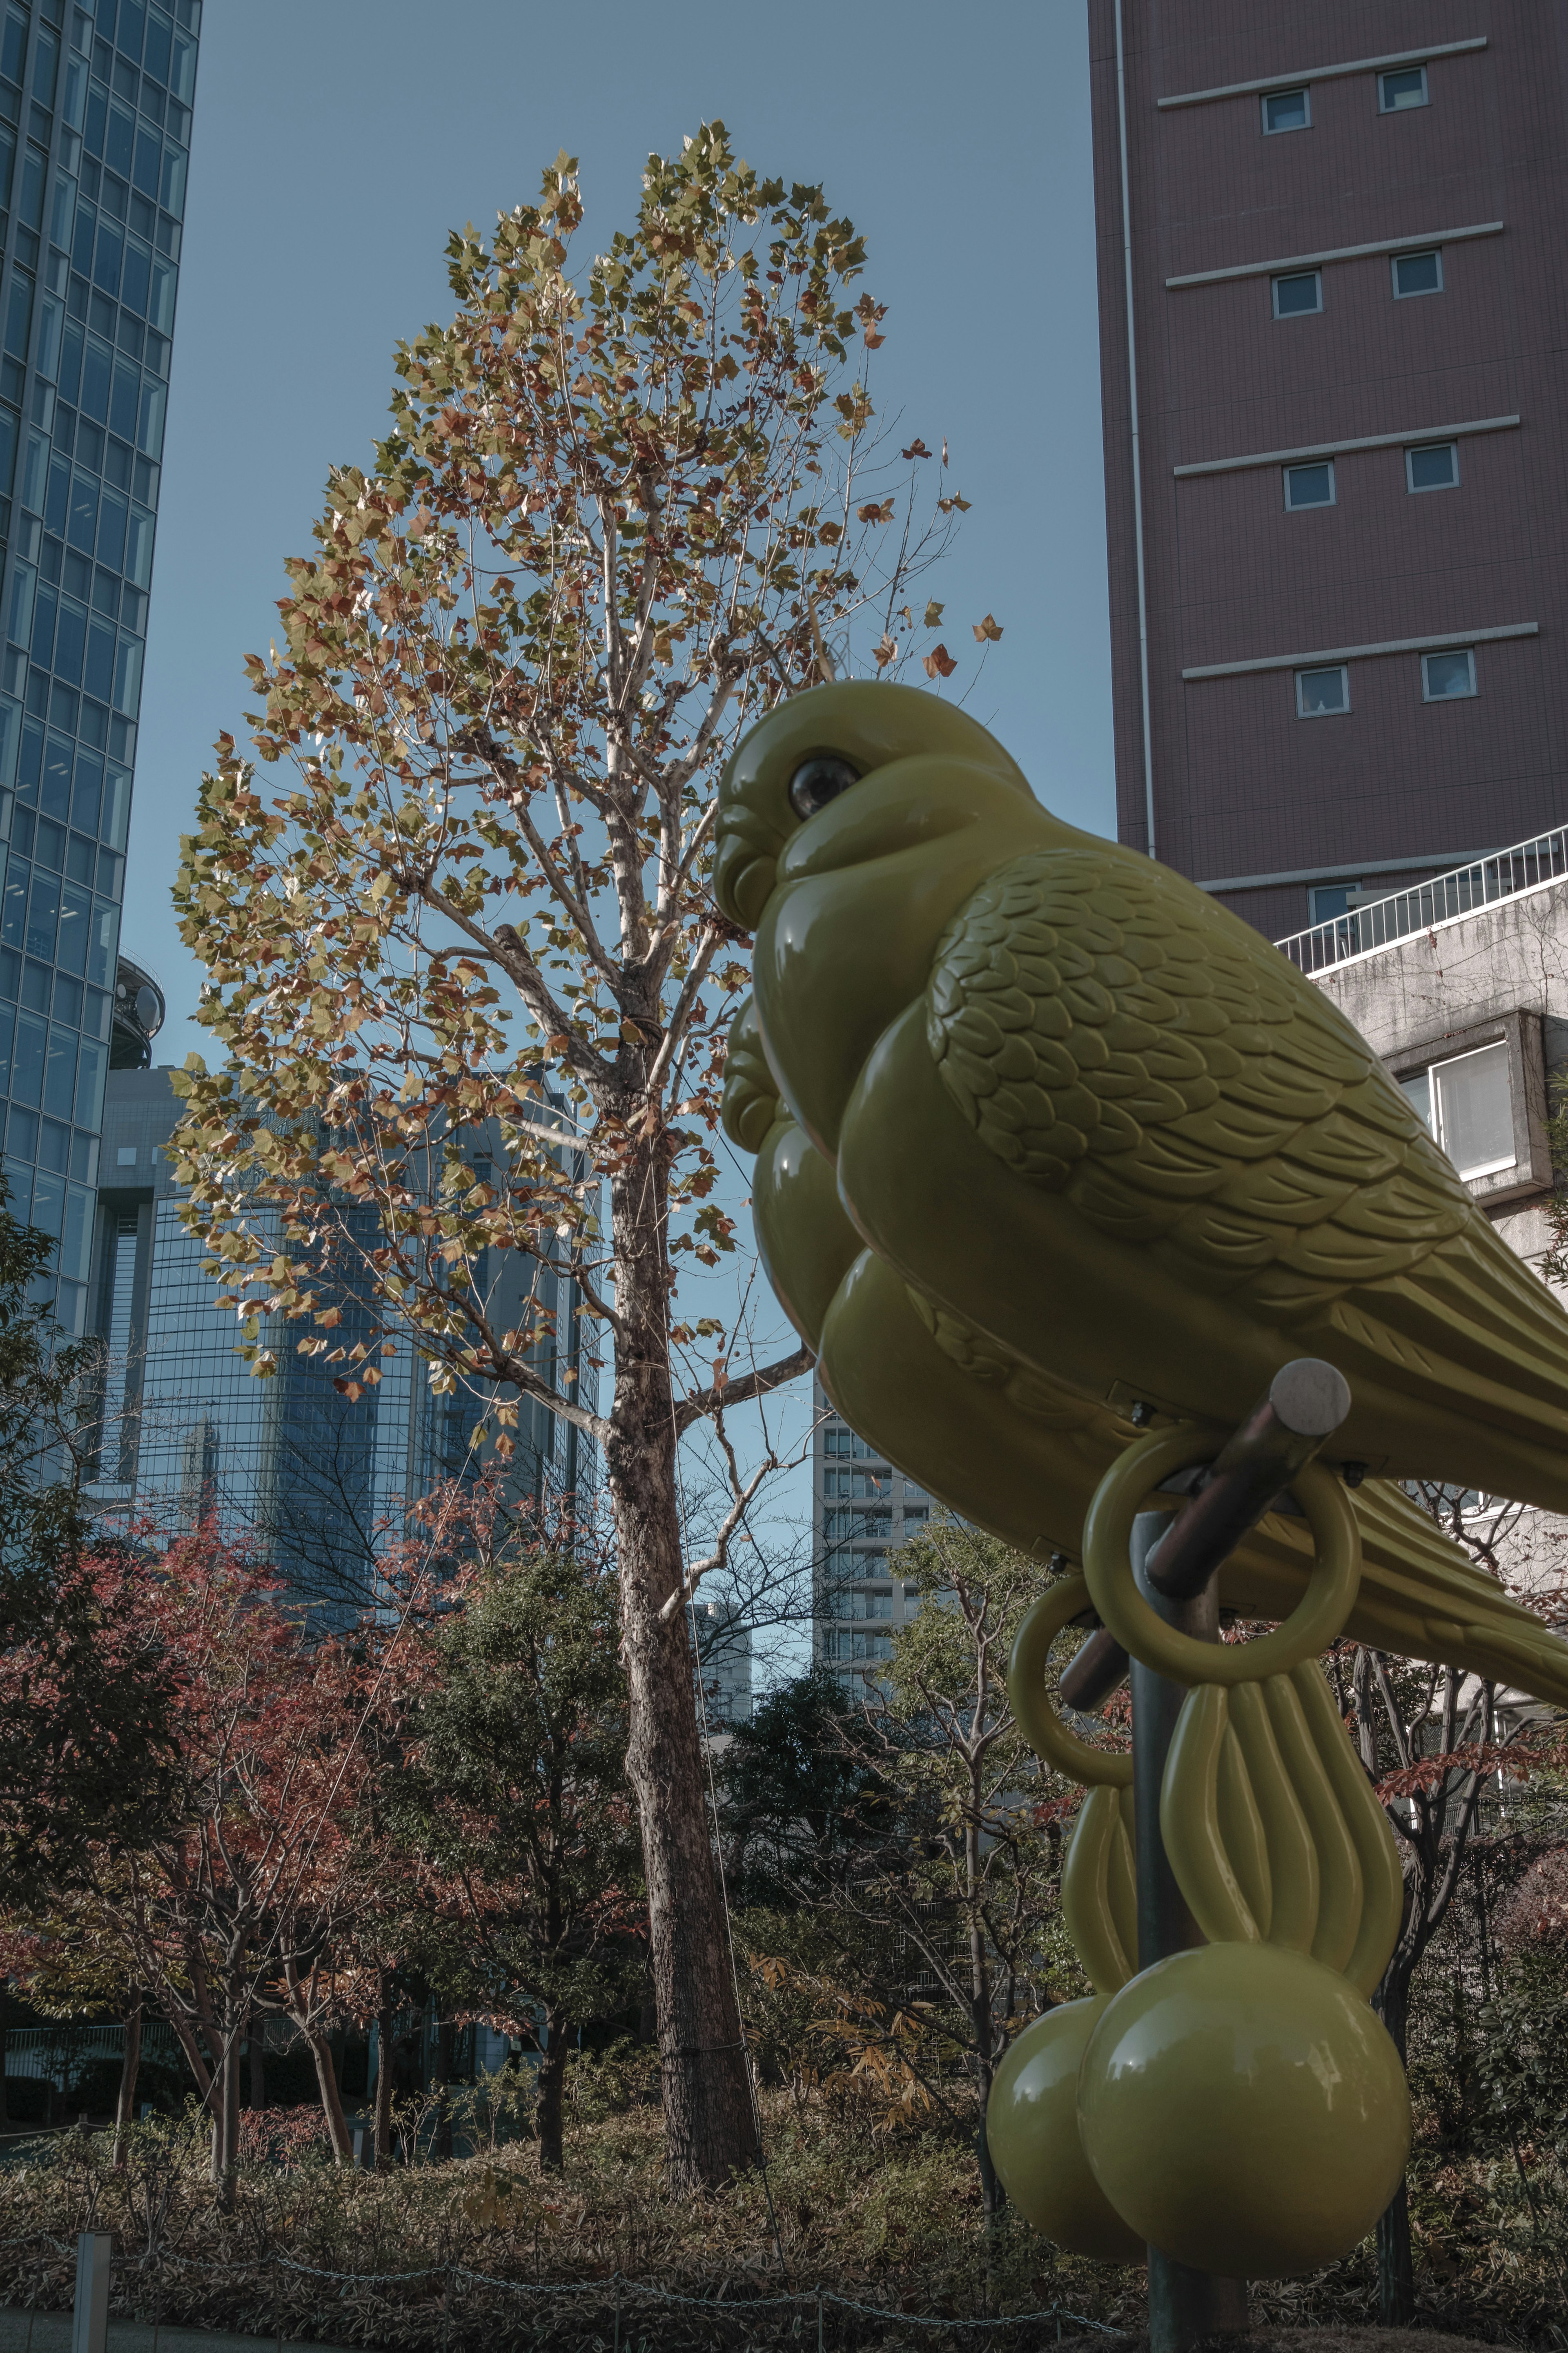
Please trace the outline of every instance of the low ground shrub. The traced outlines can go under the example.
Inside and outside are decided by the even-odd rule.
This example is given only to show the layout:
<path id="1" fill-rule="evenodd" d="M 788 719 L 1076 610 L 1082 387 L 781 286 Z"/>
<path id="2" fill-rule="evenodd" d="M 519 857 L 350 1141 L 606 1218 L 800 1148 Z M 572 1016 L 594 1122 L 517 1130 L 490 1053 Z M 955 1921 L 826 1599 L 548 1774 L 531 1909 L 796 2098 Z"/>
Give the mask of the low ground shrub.
<path id="1" fill-rule="evenodd" d="M 1142 2326 L 1142 2274 L 1066 2258 L 1008 2213 L 986 2238 L 971 2147 L 950 2128 L 875 2132 L 793 2091 L 763 2093 L 768 2167 L 707 2198 L 671 2197 L 665 2183 L 661 2117 L 623 2053 L 581 2069 L 584 2099 L 625 2102 L 569 2129 L 565 2176 L 540 2179 L 530 2142 L 506 2142 L 449 2163 L 412 2162 L 381 2177 L 332 2167 L 303 2118 L 268 2110 L 247 2131 L 232 2215 L 216 2211 L 199 2113 L 135 2126 L 122 2172 L 112 2169 L 109 2137 L 61 2133 L 0 2176 L 0 2286 L 12 2304 L 68 2306 L 77 2230 L 110 2229 L 115 2237 L 114 2312 L 141 2318 L 420 2353 L 487 2353 L 500 2333 L 514 2345 L 581 2348 L 643 2341 L 647 2348 L 792 2348 L 815 2340 L 817 2288 L 885 2312 L 971 2318 L 1058 2308 L 1118 2329 Z M 1564 2178 L 1551 2148 L 1528 2148 L 1522 2162 L 1452 2162 L 1428 2133 L 1412 2169 L 1421 2320 L 1500 2343 L 1560 2347 L 1564 2296 Z M 1315 2279 L 1256 2290 L 1258 2317 L 1278 2325 L 1365 2323 L 1376 2315 L 1371 2246 Z M 824 2347 L 943 2345 L 941 2336 L 826 2306 Z M 1038 2325 L 965 2339 L 1009 2353 L 1041 2341 Z M 616 2278 L 719 2302 L 714 2311 L 659 2302 Z"/>

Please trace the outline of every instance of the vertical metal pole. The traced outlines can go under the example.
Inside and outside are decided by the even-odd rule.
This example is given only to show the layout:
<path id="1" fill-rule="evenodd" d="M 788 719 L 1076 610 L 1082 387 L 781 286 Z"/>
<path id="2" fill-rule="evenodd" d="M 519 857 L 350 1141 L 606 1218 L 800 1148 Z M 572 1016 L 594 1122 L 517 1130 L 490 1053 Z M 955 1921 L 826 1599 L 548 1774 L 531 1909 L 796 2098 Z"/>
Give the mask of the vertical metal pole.
<path id="1" fill-rule="evenodd" d="M 73 2316 L 72 2353 L 106 2353 L 112 2236 L 107 2232 L 86 2232 L 79 2234 Z"/>
<path id="2" fill-rule="evenodd" d="M 1202 1943 L 1167 1860 L 1160 1832 L 1160 1798 L 1167 1751 L 1186 1691 L 1133 1660 L 1131 1670 L 1133 1730 L 1139 1969 Z M 1181 2353 L 1214 2336 L 1247 2331 L 1247 2284 L 1194 2270 L 1151 2245 L 1148 2251 L 1149 2353 Z M 1196 1599 L 1173 1601 L 1153 1589 L 1143 1573 L 1148 1556 L 1170 1525 L 1168 1513 L 1141 1514 L 1132 1525 L 1131 1562 L 1140 1590 L 1163 1620 L 1198 1641 L 1218 1641 L 1218 1584 L 1213 1580 Z"/>

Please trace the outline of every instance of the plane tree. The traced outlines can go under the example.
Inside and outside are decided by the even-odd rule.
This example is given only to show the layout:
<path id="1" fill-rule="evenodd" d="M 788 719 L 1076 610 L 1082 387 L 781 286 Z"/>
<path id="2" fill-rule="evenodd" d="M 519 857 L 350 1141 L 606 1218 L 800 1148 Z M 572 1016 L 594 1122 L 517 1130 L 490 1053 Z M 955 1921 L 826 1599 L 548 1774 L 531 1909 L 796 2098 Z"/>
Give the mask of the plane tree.
<path id="1" fill-rule="evenodd" d="M 718 773 L 740 730 L 837 662 L 952 677 L 938 606 L 908 601 L 962 506 L 940 455 L 877 424 L 866 376 L 884 311 L 856 281 L 864 244 L 816 188 L 759 178 L 714 124 L 647 168 L 636 226 L 574 269 L 568 250 L 584 212 L 571 158 L 545 173 L 541 199 L 448 243 L 456 316 L 399 348 L 391 427 L 368 465 L 333 471 L 311 554 L 290 561 L 279 646 L 250 659 L 249 748 L 224 737 L 184 845 L 176 894 L 184 937 L 206 970 L 201 1013 L 220 1060 L 180 1076 L 179 1175 L 258 1373 L 274 1370 L 282 1346 L 326 1356 L 351 1398 L 373 1388 L 393 1351 L 413 1351 L 438 1392 L 467 1386 L 487 1400 L 487 1440 L 505 1457 L 525 1405 L 575 1423 L 598 1447 L 608 1496 L 629 1696 L 627 1767 L 640 1820 L 670 2165 L 677 2183 L 714 2182 L 754 2157 L 754 2127 L 700 1758 L 684 1602 L 692 1572 L 679 1502 L 681 1437 L 806 1369 L 802 1349 L 757 1362 L 731 1320 L 682 1303 L 679 1278 L 733 1249 L 713 1142 L 724 1031 L 745 978 L 744 941 L 714 908 L 708 882 Z M 721 1561 L 770 1457 L 748 1464 L 726 1437 L 732 1476 L 710 1557 Z M 609 1375 L 599 1396 L 573 1384 L 563 1319 L 575 1300 Z M 372 1304 L 369 1330 L 344 1332 L 343 1284 Z"/>

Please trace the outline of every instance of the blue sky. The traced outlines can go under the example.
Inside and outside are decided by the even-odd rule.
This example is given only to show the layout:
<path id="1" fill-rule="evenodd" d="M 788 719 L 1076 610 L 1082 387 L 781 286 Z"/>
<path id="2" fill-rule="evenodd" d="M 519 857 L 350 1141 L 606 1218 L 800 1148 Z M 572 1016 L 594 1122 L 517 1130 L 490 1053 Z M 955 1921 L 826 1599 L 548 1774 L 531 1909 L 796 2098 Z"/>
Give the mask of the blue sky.
<path id="1" fill-rule="evenodd" d="M 1086 33 L 1084 0 L 976 0 L 963 12 L 918 0 L 798 0 L 789 7 L 616 0 L 546 8 L 520 0 L 268 0 L 264 8 L 209 0 L 204 28 L 122 941 L 163 983 L 171 1011 L 156 1059 L 176 1062 L 205 1040 L 188 1018 L 197 983 L 168 905 L 176 848 L 216 733 L 240 726 L 243 655 L 271 637 L 285 555 L 304 550 L 329 465 L 365 459 L 384 422 L 394 343 L 451 311 L 441 251 L 447 230 L 535 195 L 540 168 L 563 148 L 581 157 L 589 252 L 633 216 L 646 153 L 671 148 L 703 118 L 722 117 L 741 154 L 766 174 L 819 183 L 868 238 L 867 287 L 889 308 L 876 386 L 879 406 L 933 446 L 947 436 L 956 486 L 973 502 L 955 554 L 924 584 L 963 631 L 989 609 L 1005 627 L 974 704 L 1059 814 L 1100 831 L 1113 823 Z"/>

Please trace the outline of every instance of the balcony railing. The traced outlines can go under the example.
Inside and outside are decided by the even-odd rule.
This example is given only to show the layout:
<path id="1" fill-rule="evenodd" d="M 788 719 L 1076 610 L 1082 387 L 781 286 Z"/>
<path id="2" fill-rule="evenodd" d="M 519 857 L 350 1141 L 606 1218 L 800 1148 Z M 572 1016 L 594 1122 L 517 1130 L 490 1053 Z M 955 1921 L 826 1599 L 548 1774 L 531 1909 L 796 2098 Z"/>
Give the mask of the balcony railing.
<path id="1" fill-rule="evenodd" d="M 1560 828 L 1276 942 L 1277 946 L 1303 972 L 1311 974 L 1394 944 L 1401 940 L 1452 922 L 1496 902 L 1547 885 L 1568 875 L 1568 828 Z"/>

